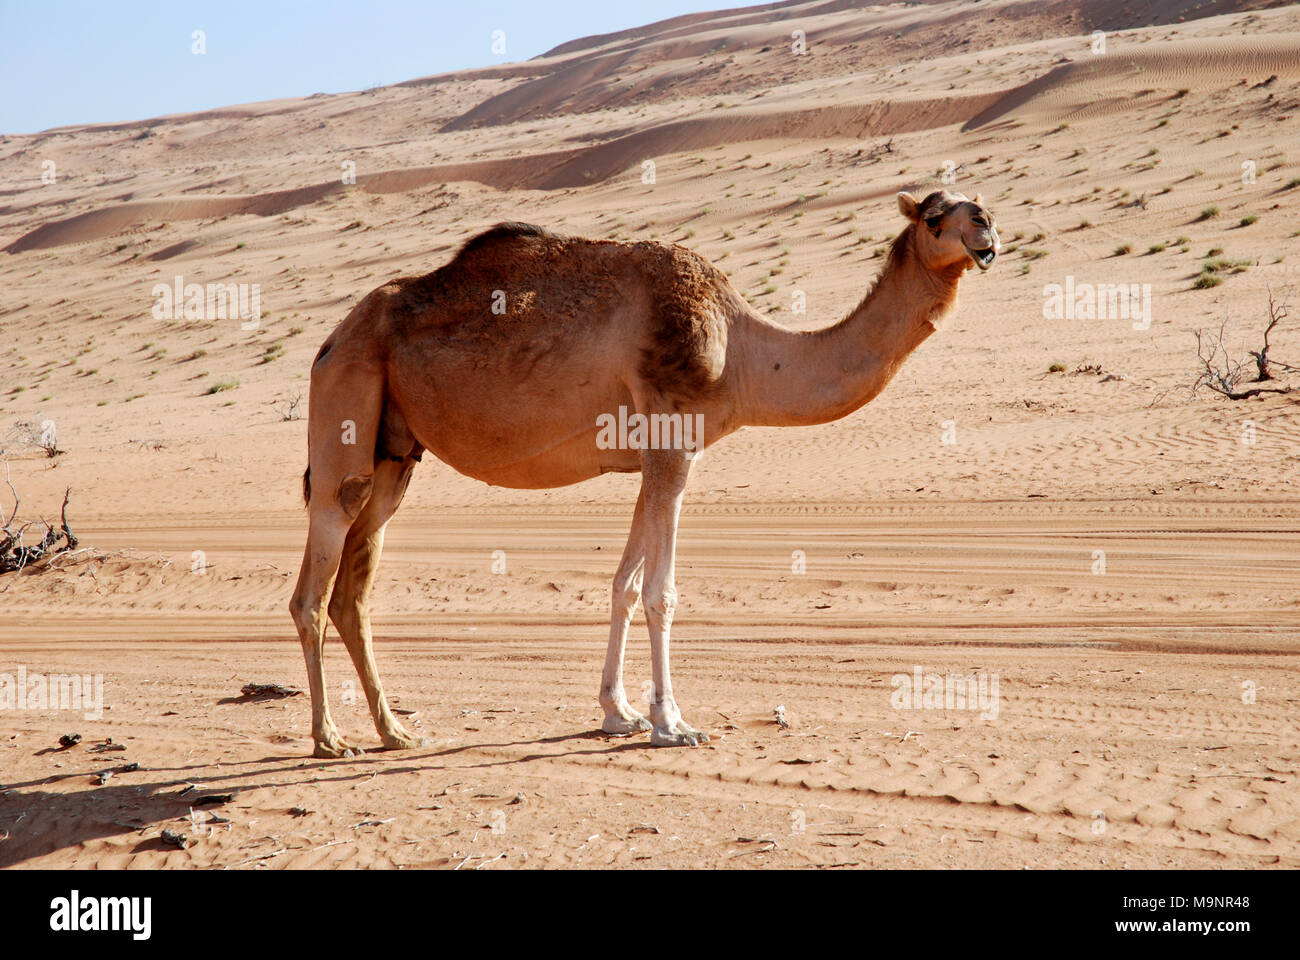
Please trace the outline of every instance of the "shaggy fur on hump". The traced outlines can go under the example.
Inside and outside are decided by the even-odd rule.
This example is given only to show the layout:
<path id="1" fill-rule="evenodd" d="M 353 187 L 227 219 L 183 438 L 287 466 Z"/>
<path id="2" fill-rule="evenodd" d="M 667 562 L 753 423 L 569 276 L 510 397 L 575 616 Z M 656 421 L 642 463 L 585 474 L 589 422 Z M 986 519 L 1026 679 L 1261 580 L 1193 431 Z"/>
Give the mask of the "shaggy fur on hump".
<path id="1" fill-rule="evenodd" d="M 421 279 L 410 291 L 414 298 L 442 297 L 465 285 L 470 277 L 484 274 L 485 261 L 503 264 L 528 260 L 540 261 L 547 269 L 561 272 L 573 262 L 578 247 L 624 247 L 628 254 L 627 261 L 645 278 L 644 288 L 650 291 L 650 317 L 638 372 L 659 394 L 669 397 L 696 397 L 708 391 L 717 378 L 708 357 L 715 337 L 725 336 L 722 326 L 723 306 L 730 288 L 726 277 L 704 258 L 682 247 L 647 241 L 628 243 L 564 236 L 532 224 L 504 221 L 467 240 L 449 263 Z M 583 282 L 594 282 L 596 278 L 583 275 Z"/>

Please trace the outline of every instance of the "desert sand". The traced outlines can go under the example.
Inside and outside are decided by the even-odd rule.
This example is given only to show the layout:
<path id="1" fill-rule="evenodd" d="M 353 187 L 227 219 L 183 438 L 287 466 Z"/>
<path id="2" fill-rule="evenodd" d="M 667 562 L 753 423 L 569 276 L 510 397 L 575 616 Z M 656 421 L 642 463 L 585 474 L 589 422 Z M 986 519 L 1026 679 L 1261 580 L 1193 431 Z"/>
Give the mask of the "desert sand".
<path id="1" fill-rule="evenodd" d="M 694 16 L 568 44 L 527 63 L 433 76 L 375 90 L 0 137 L 0 441 L 22 519 L 57 518 L 64 493 L 83 551 L 45 570 L 0 576 L 0 673 L 103 675 L 105 711 L 0 709 L 0 867 L 288 867 L 1294 867 L 1300 864 L 1300 500 L 1296 392 L 1232 400 L 1199 390 L 1195 331 L 1223 325 L 1235 358 L 1259 347 L 1270 296 L 1300 285 L 1300 8 L 1214 3 L 1184 22 L 1175 4 L 1002 3 L 864 6 L 818 1 Z M 944 188 L 981 195 L 995 213 L 1005 250 L 988 274 L 967 274 L 956 314 L 914 354 L 882 397 L 840 422 L 801 429 L 744 429 L 701 457 L 686 497 L 679 549 L 674 688 L 687 720 L 713 734 L 707 747 L 663 750 L 601 734 L 597 696 L 610 593 L 639 478 L 620 474 L 549 492 L 488 488 L 426 457 L 391 527 L 375 593 L 376 654 L 389 697 L 429 747 L 382 753 L 347 655 L 331 634 L 326 669 L 340 732 L 373 752 L 341 761 L 312 760 L 308 698 L 242 699 L 246 682 L 306 687 L 302 656 L 287 609 L 306 532 L 301 497 L 308 368 L 322 340 L 364 294 L 389 278 L 432 271 L 469 235 L 505 219 L 581 235 L 681 243 L 713 260 L 760 312 L 799 330 L 835 322 L 862 298 L 900 221 L 894 194 Z M 249 331 L 236 319 L 156 319 L 154 285 L 258 283 L 264 317 Z M 896 678 L 917 672 L 997 676 L 997 718 L 962 709 L 895 709 Z M 1150 320 L 1044 316 L 1045 285 L 1150 283 Z M 636 708 L 650 669 L 642 616 L 629 639 L 628 692 Z M 1300 367 L 1300 312 L 1272 333 L 1271 356 Z M 48 423 L 61 453 L 51 458 L 33 441 Z M 162 842 L 162 830 L 188 834 L 184 850 Z M 1278 366 L 1271 389 L 1300 383 Z"/>

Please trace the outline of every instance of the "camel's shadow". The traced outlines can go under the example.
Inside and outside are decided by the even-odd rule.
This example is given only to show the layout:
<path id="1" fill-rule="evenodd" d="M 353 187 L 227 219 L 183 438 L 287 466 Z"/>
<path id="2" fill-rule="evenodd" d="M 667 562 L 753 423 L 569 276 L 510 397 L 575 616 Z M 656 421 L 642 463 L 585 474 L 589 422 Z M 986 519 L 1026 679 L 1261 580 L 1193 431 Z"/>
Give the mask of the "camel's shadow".
<path id="1" fill-rule="evenodd" d="M 455 746 L 402 751 L 375 750 L 355 757 L 325 760 L 295 754 L 222 762 L 221 771 L 213 772 L 208 764 L 145 768 L 117 774 L 103 786 L 95 783 L 92 775 L 83 771 L 4 785 L 4 794 L 0 796 L 0 836 L 7 830 L 9 839 L 0 840 L 0 868 L 6 868 L 97 840 L 137 835 L 139 841 L 124 852 L 139 853 L 168 849 L 154 829 L 184 830 L 196 799 L 213 793 L 234 794 L 235 805 L 244 791 L 316 786 L 395 775 L 430 774 L 451 769 L 435 761 L 473 751 L 573 743 L 593 746 L 557 753 L 532 752 L 520 757 L 470 764 L 474 767 L 502 766 L 569 756 L 618 753 L 651 748 L 648 739 L 631 740 L 613 737 L 599 730 L 499 743 L 472 743 Z M 79 781 L 79 789 L 57 792 L 41 788 L 64 781 Z M 195 791 L 187 775 L 199 770 L 206 771 L 195 778 L 203 787 Z M 201 807 L 221 813 L 225 805 Z"/>

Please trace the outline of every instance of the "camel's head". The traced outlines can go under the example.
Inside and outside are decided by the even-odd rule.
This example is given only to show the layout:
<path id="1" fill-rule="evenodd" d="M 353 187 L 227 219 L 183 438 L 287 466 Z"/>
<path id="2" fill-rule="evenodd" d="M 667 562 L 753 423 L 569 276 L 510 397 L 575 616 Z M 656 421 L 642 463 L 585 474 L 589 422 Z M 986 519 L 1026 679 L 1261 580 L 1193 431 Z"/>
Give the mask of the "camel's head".
<path id="1" fill-rule="evenodd" d="M 899 209 L 905 216 L 916 225 L 917 252 L 925 266 L 936 272 L 958 266 L 964 271 L 973 264 L 983 270 L 987 270 L 1001 248 L 993 215 L 983 204 L 979 194 L 973 201 L 962 195 L 939 190 L 919 201 L 908 192 L 898 193 Z"/>

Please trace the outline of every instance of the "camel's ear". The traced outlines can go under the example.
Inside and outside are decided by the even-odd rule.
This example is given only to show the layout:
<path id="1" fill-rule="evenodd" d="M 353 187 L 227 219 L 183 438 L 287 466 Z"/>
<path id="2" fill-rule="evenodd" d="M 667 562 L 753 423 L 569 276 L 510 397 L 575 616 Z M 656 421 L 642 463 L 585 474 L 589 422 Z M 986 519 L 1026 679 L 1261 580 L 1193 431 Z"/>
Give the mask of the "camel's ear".
<path id="1" fill-rule="evenodd" d="M 974 199 L 974 201 L 978 206 L 983 207 L 984 205 L 981 193 L 977 193 Z"/>
<path id="2" fill-rule="evenodd" d="M 899 209 L 903 216 L 913 222 L 918 222 L 920 218 L 920 212 L 918 200 L 908 192 L 901 192 L 897 195 L 898 201 Z"/>

